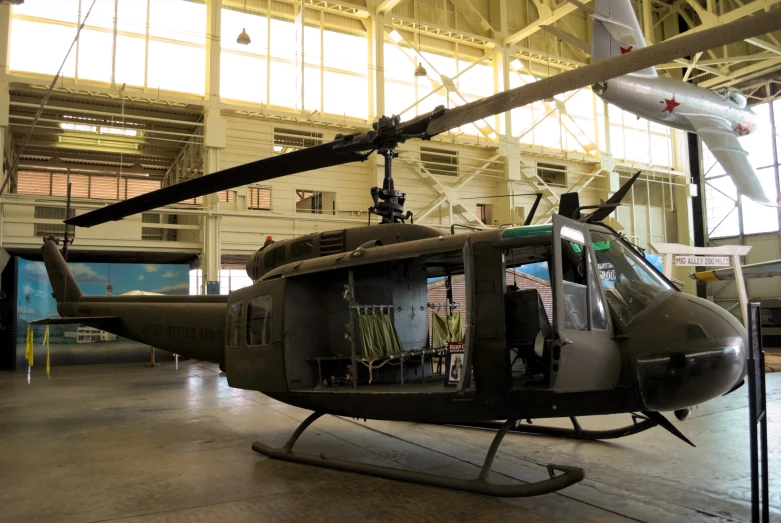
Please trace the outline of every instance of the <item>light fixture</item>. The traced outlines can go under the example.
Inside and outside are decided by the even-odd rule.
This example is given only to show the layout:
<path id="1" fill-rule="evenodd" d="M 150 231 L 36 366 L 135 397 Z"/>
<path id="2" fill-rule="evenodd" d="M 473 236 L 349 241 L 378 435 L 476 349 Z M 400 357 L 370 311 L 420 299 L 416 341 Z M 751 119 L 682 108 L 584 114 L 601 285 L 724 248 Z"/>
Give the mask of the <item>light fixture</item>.
<path id="1" fill-rule="evenodd" d="M 244 45 L 248 45 L 252 42 L 249 36 L 246 32 L 244 28 L 243 28 L 242 32 L 238 35 L 237 40 L 236 40 L 238 44 Z"/>
<path id="2" fill-rule="evenodd" d="M 402 35 L 396 30 L 394 28 L 389 34 L 390 38 L 396 43 L 400 43 L 403 39 Z"/>
<path id="3" fill-rule="evenodd" d="M 238 36 L 236 40 L 238 44 L 244 45 L 248 45 L 252 42 L 251 41 L 250 37 L 246 31 L 244 27 L 241 32 Z M 244 2 L 244 11 L 246 15 L 246 0 Z"/>
<path id="4" fill-rule="evenodd" d="M 515 59 L 509 64 L 511 68 L 515 69 L 517 71 L 522 70 L 524 67 L 521 61 L 517 59 Z"/>

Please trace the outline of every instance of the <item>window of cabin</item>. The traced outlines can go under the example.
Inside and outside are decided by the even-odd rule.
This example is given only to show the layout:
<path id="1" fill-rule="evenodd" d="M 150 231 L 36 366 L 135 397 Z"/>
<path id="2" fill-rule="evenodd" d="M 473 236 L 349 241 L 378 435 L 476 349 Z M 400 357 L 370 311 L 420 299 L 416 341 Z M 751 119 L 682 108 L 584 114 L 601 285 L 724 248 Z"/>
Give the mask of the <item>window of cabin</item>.
<path id="1" fill-rule="evenodd" d="M 288 129 L 274 127 L 274 144 L 273 149 L 275 153 L 281 154 L 291 152 L 298 149 L 312 147 L 323 143 L 323 133 L 306 130 Z"/>
<path id="2" fill-rule="evenodd" d="M 247 309 L 247 328 L 246 332 L 247 340 L 247 345 L 252 346 L 263 345 L 267 345 L 271 343 L 272 326 L 272 298 L 269 294 L 251 299 L 248 304 Z"/>
<path id="3" fill-rule="evenodd" d="M 426 170 L 433 174 L 452 176 L 458 176 L 458 152 L 449 150 L 420 146 L 420 160 Z"/>
<path id="4" fill-rule="evenodd" d="M 247 208 L 254 210 L 271 210 L 271 189 L 263 187 L 247 187 Z"/>
<path id="5" fill-rule="evenodd" d="M 566 174 L 567 170 L 566 166 L 561 165 L 537 162 L 537 174 L 545 184 L 557 186 L 566 186 Z"/>
<path id="6" fill-rule="evenodd" d="M 227 335 L 228 333 L 227 345 L 233 347 L 241 345 L 241 330 L 242 308 L 242 303 L 233 303 L 228 310 L 228 316 Z"/>
<path id="7" fill-rule="evenodd" d="M 231 190 L 219 191 L 219 201 L 225 203 L 231 203 L 235 202 L 236 198 L 236 191 Z"/>
<path id="8" fill-rule="evenodd" d="M 286 262 L 286 249 L 283 245 L 274 250 L 273 255 L 273 263 L 274 267 L 278 267 Z"/>
<path id="9" fill-rule="evenodd" d="M 336 214 L 336 193 L 332 192 L 325 192 L 302 189 L 296 189 L 296 213 L 326 214 Z"/>
<path id="10" fill-rule="evenodd" d="M 310 237 L 293 243 L 290 248 L 291 252 L 291 258 L 293 259 L 311 254 L 314 250 L 313 243 L 313 238 Z"/>
<path id="11" fill-rule="evenodd" d="M 265 270 L 269 270 L 273 268 L 274 266 L 274 251 L 277 249 L 273 249 L 275 250 L 265 252 L 264 255 L 264 268 Z"/>
<path id="12" fill-rule="evenodd" d="M 492 225 L 493 221 L 492 216 L 492 204 L 476 204 L 476 215 L 484 224 L 488 225 Z"/>
<path id="13" fill-rule="evenodd" d="M 602 300 L 595 264 L 593 258 L 588 261 L 588 252 L 584 244 L 572 240 L 577 236 L 583 237 L 579 232 L 567 227 L 562 227 L 562 236 L 570 239 L 562 241 L 562 256 L 564 303 L 564 328 L 572 330 L 607 330 L 606 310 Z"/>

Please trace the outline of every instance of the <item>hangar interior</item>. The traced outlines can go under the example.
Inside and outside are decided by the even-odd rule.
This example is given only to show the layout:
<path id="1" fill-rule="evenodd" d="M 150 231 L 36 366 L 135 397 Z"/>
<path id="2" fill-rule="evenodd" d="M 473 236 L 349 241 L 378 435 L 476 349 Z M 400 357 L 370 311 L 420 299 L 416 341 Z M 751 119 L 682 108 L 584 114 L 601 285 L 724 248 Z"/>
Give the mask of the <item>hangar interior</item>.
<path id="1" fill-rule="evenodd" d="M 592 19 L 575 2 L 544 0 L 98 0 L 0 0 L 0 244 L 11 256 L 2 274 L 2 365 L 0 411 L 7 409 L 5 453 L 32 441 L 43 445 L 51 428 L 67 422 L 62 438 L 45 444 L 36 466 L 54 461 L 78 477 L 73 487 L 120 492 L 98 499 L 99 494 L 54 495 L 41 506 L 22 495 L 21 485 L 37 483 L 36 471 L 24 471 L 19 482 L 0 472 L 7 521 L 99 521 L 137 516 L 139 521 L 168 521 L 168 517 L 247 520 L 253 512 L 283 521 L 277 509 L 291 510 L 289 521 L 334 516 L 366 495 L 359 476 L 283 464 L 259 468 L 247 442 L 266 424 L 279 442 L 304 411 L 256 393 L 230 388 L 215 364 L 167 361 L 159 369 L 115 365 L 122 359 L 103 348 L 97 357 L 81 346 L 60 363 L 109 363 L 105 366 L 53 366 L 51 383 L 62 383 L 69 406 L 57 410 L 51 402 L 64 401 L 46 381 L 37 352 L 31 396 L 26 396 L 23 332 L 41 294 L 22 285 L 22 272 L 32 283 L 43 237 L 65 233 L 66 195 L 70 183 L 72 216 L 242 164 L 326 143 L 341 135 L 368 131 L 382 114 L 409 119 L 440 106 L 453 107 L 591 64 Z M 743 265 L 781 259 L 781 210 L 741 197 L 725 170 L 696 135 L 655 123 L 611 105 L 586 87 L 398 147 L 393 176 L 416 223 L 440 230 L 443 236 L 523 225 L 541 193 L 531 225 L 550 225 L 563 193 L 578 193 L 581 206 L 606 202 L 637 170 L 642 173 L 607 223 L 640 249 L 653 253 L 652 243 L 751 246 Z M 95 288 L 172 294 L 227 294 L 253 283 L 244 266 L 270 236 L 276 241 L 379 222 L 369 214 L 372 187 L 383 184 L 384 159 L 374 154 L 364 162 L 325 168 L 210 194 L 89 228 L 70 227 L 70 258 L 88 278 L 95 265 L 136 264 L 131 281 L 121 282 L 121 265 Z M 521 507 L 535 520 L 662 521 L 748 520 L 747 454 L 730 466 L 728 448 L 739 439 L 725 425 L 744 422 L 745 400 L 732 397 L 696 410 L 688 423 L 707 449 L 698 459 L 645 435 L 615 450 L 620 464 L 610 467 L 611 447 L 582 450 L 580 444 L 540 437 L 512 447 L 498 466 L 508 477 L 530 481 L 535 453 L 588 463 L 598 474 L 569 497 L 558 495 L 507 503 L 402 485 L 399 494 L 421 521 L 438 511 L 456 519 L 450 503 L 476 521 L 504 520 Z M 740 91 L 757 116 L 757 130 L 740 140 L 767 196 L 779 200 L 779 139 L 775 120 L 781 117 L 781 31 L 657 65 L 659 74 L 707 88 Z M 369 428 L 335 417 L 318 429 L 333 455 L 359 454 L 363 460 L 419 469 L 449 469 L 460 475 L 475 464 L 470 445 L 489 436 L 409 423 L 369 422 Z M 632 2 L 647 43 L 655 43 L 777 9 L 777 0 L 641 0 Z M 695 283 L 690 266 L 675 266 L 671 275 L 685 292 L 709 299 L 743 320 L 735 282 Z M 762 301 L 768 341 L 781 326 L 781 277 L 746 280 L 749 299 Z M 406 516 L 378 496 L 369 496 L 365 507 L 347 509 L 355 517 L 397 520 Z M 136 480 L 109 480 L 112 449 L 104 438 L 129 447 L 116 457 Z M 166 464 L 185 481 L 143 472 Z M 71 458 L 56 455 L 79 437 L 85 441 Z M 781 382 L 768 375 L 768 401 Z M 147 347 L 128 354 L 137 361 L 148 359 Z M 174 485 L 170 498 L 148 500 Z M 338 484 L 337 500 L 322 506 Z M 24 469 L 24 460 L 13 458 L 8 464 Z M 89 473 L 78 468 L 81 459 L 89 461 Z M 134 465 L 132 450 L 146 456 Z M 769 416 L 781 412 L 775 398 Z M 373 489 L 389 483 L 371 479 Z M 130 411 L 144 404 L 140 418 Z M 47 422 L 35 426 L 36 412 Z"/>

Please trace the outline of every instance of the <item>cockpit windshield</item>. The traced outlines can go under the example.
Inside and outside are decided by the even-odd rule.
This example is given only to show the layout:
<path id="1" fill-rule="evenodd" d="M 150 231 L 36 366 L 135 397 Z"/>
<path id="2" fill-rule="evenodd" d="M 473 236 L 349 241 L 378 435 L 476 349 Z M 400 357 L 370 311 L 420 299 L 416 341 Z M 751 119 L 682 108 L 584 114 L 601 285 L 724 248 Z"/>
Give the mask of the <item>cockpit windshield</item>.
<path id="1" fill-rule="evenodd" d="M 649 306 L 659 295 L 672 291 L 673 287 L 653 270 L 648 262 L 639 256 L 616 236 L 591 230 L 591 237 L 599 268 L 600 276 L 607 300 L 618 321 L 625 325 L 632 321 L 638 314 Z"/>

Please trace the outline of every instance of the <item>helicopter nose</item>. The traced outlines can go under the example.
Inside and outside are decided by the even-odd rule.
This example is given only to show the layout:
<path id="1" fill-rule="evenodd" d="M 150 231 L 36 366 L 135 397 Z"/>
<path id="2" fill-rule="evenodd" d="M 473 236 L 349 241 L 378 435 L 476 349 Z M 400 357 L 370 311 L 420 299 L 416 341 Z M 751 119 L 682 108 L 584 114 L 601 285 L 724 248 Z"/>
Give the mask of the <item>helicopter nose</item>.
<path id="1" fill-rule="evenodd" d="M 672 293 L 662 302 L 635 319 L 626 330 L 629 338 L 626 348 L 630 358 L 631 366 L 645 409 L 653 411 L 675 410 L 697 405 L 726 393 L 746 375 L 747 334 L 740 322 L 727 311 L 708 301 L 681 293 Z"/>

